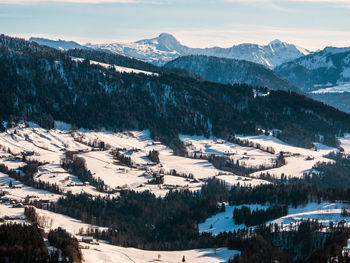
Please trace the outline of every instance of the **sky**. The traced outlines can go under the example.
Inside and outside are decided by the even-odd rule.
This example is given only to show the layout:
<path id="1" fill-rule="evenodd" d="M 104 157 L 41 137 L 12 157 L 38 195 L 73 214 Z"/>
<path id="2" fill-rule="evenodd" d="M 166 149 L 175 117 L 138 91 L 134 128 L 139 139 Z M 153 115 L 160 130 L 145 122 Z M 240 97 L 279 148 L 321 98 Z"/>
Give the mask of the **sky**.
<path id="1" fill-rule="evenodd" d="M 0 33 L 12 36 L 27 38 L 31 36 L 55 39 L 73 40 L 83 44 L 88 42 L 95 43 L 128 42 L 155 37 L 164 31 L 175 36 L 181 43 L 191 47 L 209 47 L 213 46 L 228 47 L 242 43 L 251 43 L 266 44 L 275 39 L 279 39 L 312 50 L 322 49 L 326 46 L 350 46 L 350 0 L 0 0 Z"/>

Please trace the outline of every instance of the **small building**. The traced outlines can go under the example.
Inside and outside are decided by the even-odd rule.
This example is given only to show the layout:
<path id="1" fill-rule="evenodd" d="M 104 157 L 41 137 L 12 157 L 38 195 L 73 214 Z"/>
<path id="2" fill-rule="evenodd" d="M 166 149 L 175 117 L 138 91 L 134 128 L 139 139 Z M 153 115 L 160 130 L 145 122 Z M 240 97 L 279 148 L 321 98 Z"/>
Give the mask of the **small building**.
<path id="1" fill-rule="evenodd" d="M 82 184 L 85 186 L 89 186 L 91 184 L 87 181 L 86 181 Z"/>
<path id="2" fill-rule="evenodd" d="M 91 236 L 83 236 L 82 238 L 82 242 L 88 243 L 92 243 L 93 241 L 93 237 Z"/>

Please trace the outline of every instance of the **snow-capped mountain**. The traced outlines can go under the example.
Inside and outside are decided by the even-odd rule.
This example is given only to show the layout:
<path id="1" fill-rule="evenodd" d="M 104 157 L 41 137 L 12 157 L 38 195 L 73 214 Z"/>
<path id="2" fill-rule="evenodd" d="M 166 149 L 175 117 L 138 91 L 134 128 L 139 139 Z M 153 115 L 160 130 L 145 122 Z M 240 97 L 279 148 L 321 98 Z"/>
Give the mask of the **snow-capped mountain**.
<path id="1" fill-rule="evenodd" d="M 323 50 L 281 65 L 275 68 L 275 71 L 281 76 L 305 92 L 307 92 L 314 98 L 330 105 L 346 112 L 350 112 L 349 97 L 350 99 L 350 48 L 342 48 L 328 47 Z"/>
<path id="2" fill-rule="evenodd" d="M 88 48 L 84 46 L 79 44 L 79 43 L 72 41 L 67 41 L 59 39 L 60 40 L 52 40 L 43 38 L 39 38 L 31 37 L 29 40 L 29 41 L 38 43 L 39 44 L 62 50 L 77 49 L 86 49 Z"/>
<path id="3" fill-rule="evenodd" d="M 85 44 L 84 47 L 108 51 L 132 57 L 158 65 L 162 65 L 169 61 L 181 56 L 192 55 L 201 55 L 212 56 L 245 60 L 261 64 L 270 68 L 272 68 L 285 62 L 301 57 L 310 53 L 308 50 L 277 40 L 273 41 L 267 45 L 247 44 L 234 45 L 228 48 L 215 47 L 207 48 L 191 48 L 181 44 L 174 36 L 166 33 L 162 33 L 157 38 L 147 39 L 129 43 L 92 44 Z M 35 39 L 35 42 L 57 48 L 57 46 L 62 46 L 62 42 L 60 44 L 42 39 Z"/>
<path id="4" fill-rule="evenodd" d="M 234 83 L 246 84 L 254 86 L 263 86 L 271 89 L 290 90 L 300 92 L 300 90 L 281 77 L 271 70 L 259 64 L 242 60 L 211 57 L 200 55 L 193 55 L 189 56 L 184 56 L 176 59 L 165 64 L 165 68 L 177 68 L 184 69 L 190 72 L 192 72 L 206 80 L 226 84 L 236 84 Z"/>
<path id="5" fill-rule="evenodd" d="M 350 48 L 340 48 L 328 47 L 321 51 L 283 64 L 275 68 L 275 71 L 284 78 L 288 80 L 293 84 L 307 92 L 314 92 L 321 89 L 343 85 L 346 83 L 350 83 Z"/>

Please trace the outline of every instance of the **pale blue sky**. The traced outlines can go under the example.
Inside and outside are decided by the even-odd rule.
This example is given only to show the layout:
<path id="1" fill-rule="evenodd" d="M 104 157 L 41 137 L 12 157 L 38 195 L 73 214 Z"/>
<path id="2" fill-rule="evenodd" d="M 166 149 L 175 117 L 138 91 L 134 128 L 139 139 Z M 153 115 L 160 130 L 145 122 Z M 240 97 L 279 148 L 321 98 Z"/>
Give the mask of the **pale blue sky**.
<path id="1" fill-rule="evenodd" d="M 154 37 L 163 32 L 172 33 L 181 43 L 194 47 L 222 46 L 227 47 L 240 43 L 247 42 L 265 44 L 276 38 L 313 50 L 329 46 L 350 46 L 350 0 L 180 0 L 30 0 L 0 0 L 0 33 L 28 38 L 30 36 L 40 36 L 58 39 L 74 40 L 83 43 L 125 42 Z"/>

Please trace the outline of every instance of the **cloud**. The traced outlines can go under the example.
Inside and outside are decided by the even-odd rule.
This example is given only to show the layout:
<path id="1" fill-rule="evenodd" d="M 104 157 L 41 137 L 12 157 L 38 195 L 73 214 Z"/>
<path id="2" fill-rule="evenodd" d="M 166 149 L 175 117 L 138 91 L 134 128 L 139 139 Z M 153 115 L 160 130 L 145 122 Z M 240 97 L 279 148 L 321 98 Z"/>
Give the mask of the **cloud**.
<path id="1" fill-rule="evenodd" d="M 289 28 L 269 26 L 264 26 L 237 24 L 235 25 L 220 29 L 200 30 L 201 29 L 175 30 L 171 31 L 184 44 L 194 47 L 200 47 L 219 46 L 228 47 L 242 43 L 255 43 L 265 45 L 274 39 L 279 39 L 286 42 L 295 44 L 304 48 L 312 50 L 322 49 L 327 46 L 337 46 L 339 47 L 350 46 L 350 31 L 332 30 L 311 29 Z"/>

